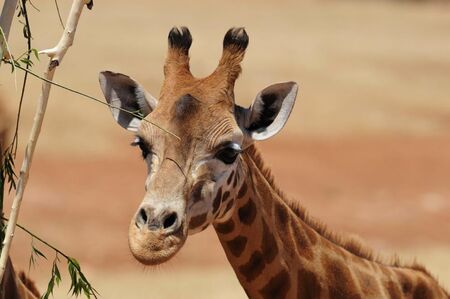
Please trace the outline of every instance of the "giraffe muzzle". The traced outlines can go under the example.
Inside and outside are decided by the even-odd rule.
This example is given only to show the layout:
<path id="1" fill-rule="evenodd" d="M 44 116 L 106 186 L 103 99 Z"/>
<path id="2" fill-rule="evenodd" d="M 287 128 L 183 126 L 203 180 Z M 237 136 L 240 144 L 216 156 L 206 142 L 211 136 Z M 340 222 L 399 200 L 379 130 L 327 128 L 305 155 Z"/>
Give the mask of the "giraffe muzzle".
<path id="1" fill-rule="evenodd" d="M 180 212 L 170 208 L 170 206 L 163 209 L 158 209 L 147 203 L 143 203 L 140 207 L 130 223 L 129 232 L 129 247 L 134 257 L 140 262 L 146 265 L 155 265 L 163 263 L 173 257 L 183 245 L 187 237 L 187 230 L 184 224 L 185 217 Z"/>

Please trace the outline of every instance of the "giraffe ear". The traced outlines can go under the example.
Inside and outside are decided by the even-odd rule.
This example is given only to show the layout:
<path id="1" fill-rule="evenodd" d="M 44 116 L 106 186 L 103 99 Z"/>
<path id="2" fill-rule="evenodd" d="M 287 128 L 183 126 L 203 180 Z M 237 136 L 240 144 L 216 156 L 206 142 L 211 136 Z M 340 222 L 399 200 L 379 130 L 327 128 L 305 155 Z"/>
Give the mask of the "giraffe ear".
<path id="1" fill-rule="evenodd" d="M 104 71 L 99 73 L 99 82 L 105 98 L 109 105 L 114 118 L 121 126 L 131 131 L 137 131 L 143 118 L 153 110 L 154 110 L 157 104 L 157 100 L 143 89 L 141 85 L 130 77 L 120 73 L 116 73 L 109 71 Z M 127 113 L 125 110 L 132 112 L 134 114 Z"/>
<path id="2" fill-rule="evenodd" d="M 282 83 L 274 84 L 262 90 L 255 99 L 250 108 L 246 109 L 237 106 L 236 113 L 238 123 L 250 136 L 253 140 L 264 140 L 278 133 L 283 127 L 287 121 L 294 105 L 298 89 L 298 85 L 294 82 L 286 82 Z"/>

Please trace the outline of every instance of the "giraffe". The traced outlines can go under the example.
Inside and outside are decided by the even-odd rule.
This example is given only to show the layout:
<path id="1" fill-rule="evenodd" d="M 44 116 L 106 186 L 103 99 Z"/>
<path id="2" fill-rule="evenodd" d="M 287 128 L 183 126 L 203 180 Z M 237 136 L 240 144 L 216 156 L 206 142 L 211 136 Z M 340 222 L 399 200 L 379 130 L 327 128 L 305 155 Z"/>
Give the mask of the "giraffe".
<path id="1" fill-rule="evenodd" d="M 22 271 L 16 273 L 13 266 L 10 257 L 8 259 L 3 279 L 0 288 L 0 299 L 37 299 L 41 297 L 39 292 L 34 282 Z"/>
<path id="2" fill-rule="evenodd" d="M 107 71 L 99 73 L 100 86 L 116 121 L 123 127 L 135 133 L 136 138 L 132 144 L 140 148 L 148 170 L 145 186 L 145 196 L 129 226 L 129 247 L 135 258 L 145 265 L 157 265 L 169 260 L 181 249 L 188 236 L 202 231 L 211 224 L 214 228 L 229 261 L 248 298 L 448 298 L 448 294 L 426 270 L 418 265 L 404 265 L 396 261 L 384 261 L 375 257 L 370 251 L 355 241 L 335 235 L 318 222 L 309 217 L 302 206 L 286 197 L 277 187 L 269 170 L 265 166 L 254 141 L 267 139 L 280 131 L 285 124 L 294 105 L 299 85 L 293 82 L 273 84 L 259 92 L 249 109 L 235 104 L 234 85 L 241 71 L 241 65 L 249 40 L 244 28 L 232 28 L 224 35 L 222 56 L 215 71 L 205 78 L 196 78 L 190 73 L 189 51 L 193 38 L 186 27 L 173 27 L 168 36 L 169 47 L 164 67 L 165 79 L 158 99 L 150 95 L 138 82 L 123 74 Z M 134 115 L 127 113 L 122 109 L 134 111 Z M 136 112 L 146 118 L 136 117 Z"/>

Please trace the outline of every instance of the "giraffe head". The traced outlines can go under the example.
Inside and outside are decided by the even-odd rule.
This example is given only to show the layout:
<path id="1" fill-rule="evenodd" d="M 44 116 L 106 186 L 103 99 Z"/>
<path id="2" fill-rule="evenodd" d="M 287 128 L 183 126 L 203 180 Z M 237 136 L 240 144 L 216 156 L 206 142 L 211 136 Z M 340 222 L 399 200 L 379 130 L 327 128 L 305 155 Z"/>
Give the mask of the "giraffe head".
<path id="1" fill-rule="evenodd" d="M 107 71 L 101 72 L 99 78 L 101 87 L 115 119 L 120 125 L 136 134 L 135 145 L 139 146 L 148 168 L 148 174 L 145 183 L 146 194 L 129 226 L 129 246 L 136 259 L 147 265 L 159 264 L 168 260 L 182 247 L 188 235 L 204 230 L 208 225 L 225 217 L 231 206 L 229 200 L 234 196 L 238 170 L 242 163 L 240 155 L 255 140 L 267 139 L 282 129 L 294 105 L 298 86 L 292 82 L 275 84 L 262 90 L 249 108 L 242 108 L 234 103 L 234 84 L 241 70 L 240 64 L 248 44 L 248 36 L 243 28 L 232 28 L 226 33 L 223 43 L 223 54 L 215 71 L 207 77 L 199 79 L 192 76 L 189 66 L 189 49 L 193 40 L 187 27 L 172 28 L 168 37 L 169 47 L 164 69 L 165 79 L 158 99 L 146 92 L 141 85 L 126 75 Z M 134 116 L 120 109 L 134 111 Z M 136 113 L 146 118 L 142 119 Z"/>

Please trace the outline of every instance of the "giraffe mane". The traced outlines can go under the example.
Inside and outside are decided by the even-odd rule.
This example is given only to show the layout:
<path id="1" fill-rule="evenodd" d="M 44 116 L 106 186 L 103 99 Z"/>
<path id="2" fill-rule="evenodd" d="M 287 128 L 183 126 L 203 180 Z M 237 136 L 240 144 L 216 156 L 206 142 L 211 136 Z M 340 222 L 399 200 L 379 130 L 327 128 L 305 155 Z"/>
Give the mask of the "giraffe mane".
<path id="1" fill-rule="evenodd" d="M 310 216 L 306 209 L 297 201 L 290 199 L 275 183 L 274 177 L 269 167 L 266 167 L 260 152 L 253 143 L 245 151 L 249 156 L 266 180 L 277 194 L 291 210 L 293 213 L 324 238 L 338 246 L 359 257 L 367 260 L 373 262 L 387 266 L 411 269 L 421 272 L 437 281 L 437 279 L 422 265 L 415 260 L 409 263 L 402 262 L 396 253 L 390 257 L 385 257 L 376 253 L 360 239 L 353 236 L 346 235 L 330 230 L 326 224 L 319 220 Z M 444 289 L 444 291 L 448 294 L 447 290 Z"/>

